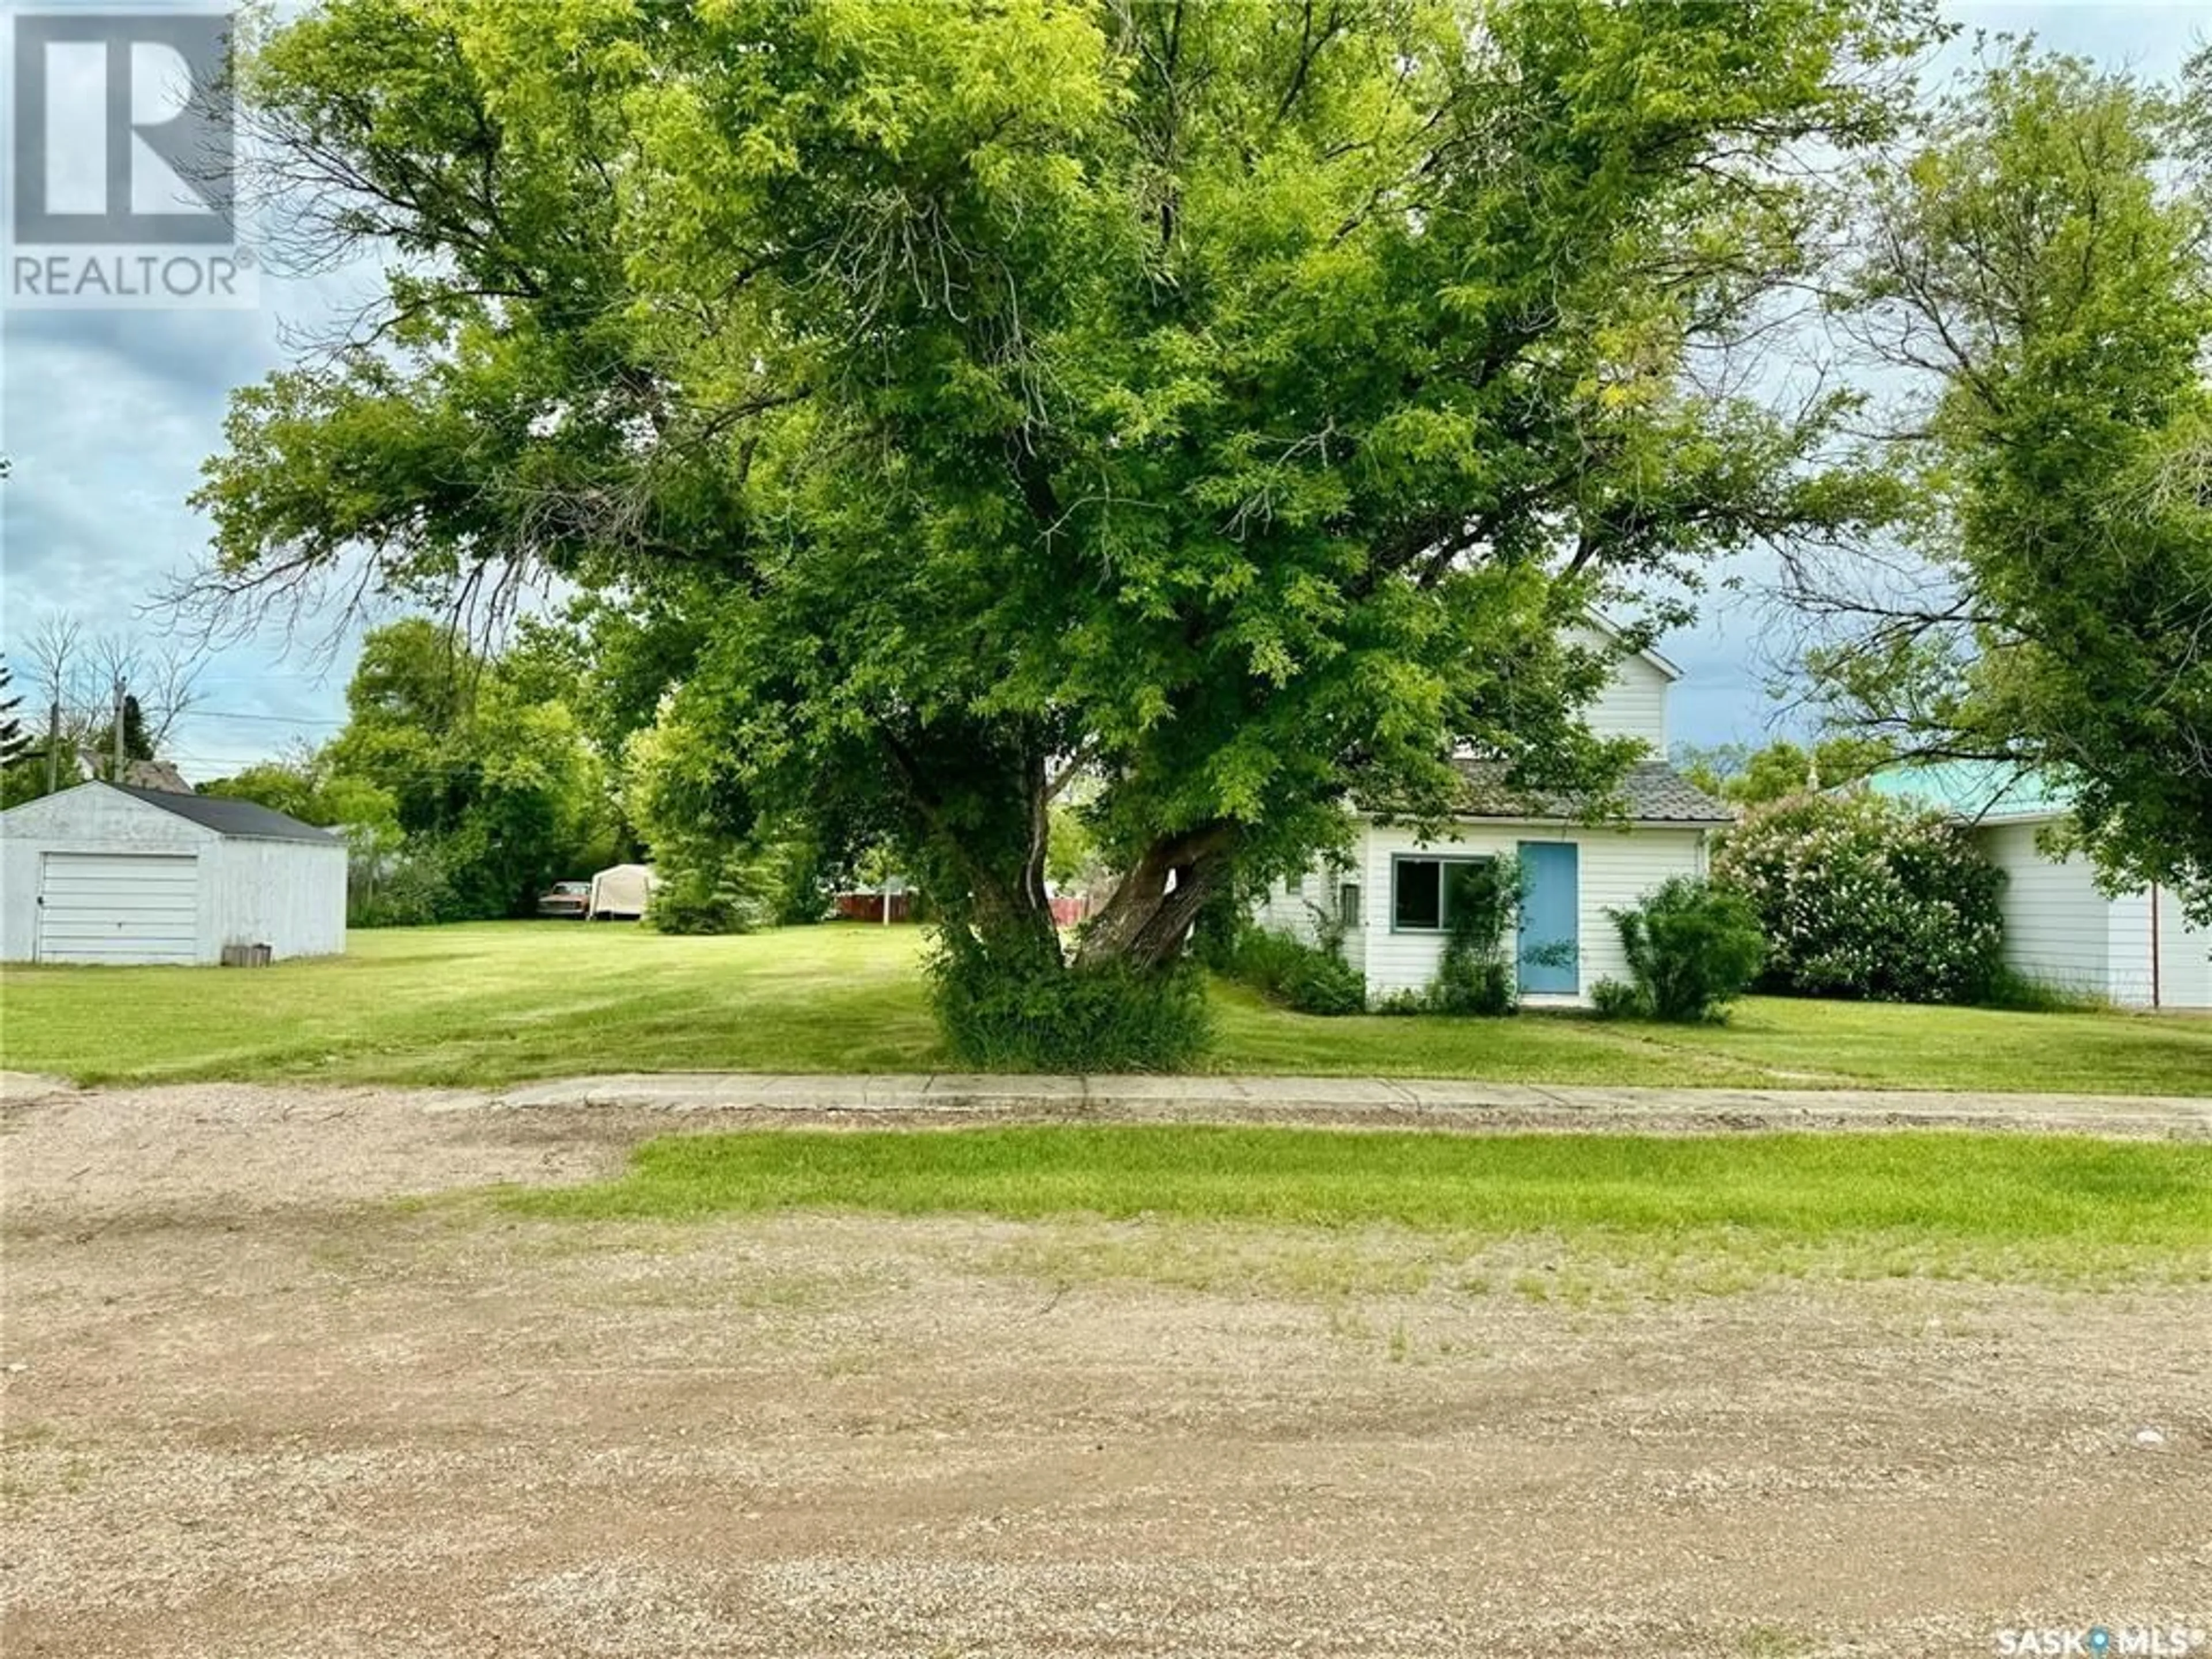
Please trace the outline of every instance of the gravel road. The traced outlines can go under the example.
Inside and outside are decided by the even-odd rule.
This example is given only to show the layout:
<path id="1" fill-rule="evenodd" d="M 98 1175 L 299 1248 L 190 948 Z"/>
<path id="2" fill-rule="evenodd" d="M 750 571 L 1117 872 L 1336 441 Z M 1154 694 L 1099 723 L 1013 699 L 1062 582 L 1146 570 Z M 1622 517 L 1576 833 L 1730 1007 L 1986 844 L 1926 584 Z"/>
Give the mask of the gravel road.
<path id="1" fill-rule="evenodd" d="M 2212 1626 L 2212 1286 L 2087 1293 L 1960 1283 L 1784 1281 L 1729 1295 L 1567 1294 L 1540 1240 L 1458 1257 L 1437 1241 L 1255 1230 L 800 1215 L 675 1225 L 523 1221 L 471 1201 L 396 1206 L 394 1196 L 598 1174 L 668 1115 L 621 1109 L 469 1109 L 465 1097 L 231 1086 L 16 1095 L 5 1109 L 3 1649 L 14 1656 L 839 1656 L 1696 1655 L 1990 1654 L 2006 1627 Z"/>

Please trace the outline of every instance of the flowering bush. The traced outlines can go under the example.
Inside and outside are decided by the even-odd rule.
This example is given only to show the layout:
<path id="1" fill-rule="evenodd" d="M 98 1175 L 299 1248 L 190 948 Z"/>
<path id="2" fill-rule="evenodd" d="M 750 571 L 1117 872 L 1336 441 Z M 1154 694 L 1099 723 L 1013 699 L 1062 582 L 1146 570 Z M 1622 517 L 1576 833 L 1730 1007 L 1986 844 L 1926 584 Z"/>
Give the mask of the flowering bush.
<path id="1" fill-rule="evenodd" d="M 1711 864 L 1714 881 L 1743 894 L 1754 908 L 1769 945 L 1764 984 L 1790 993 L 1903 1001 L 1970 1001 L 1983 997 L 2000 972 L 2002 872 L 1982 859 L 1960 829 L 1941 815 L 1860 790 L 1839 794 L 1791 796 L 1751 810 L 1723 841 Z"/>

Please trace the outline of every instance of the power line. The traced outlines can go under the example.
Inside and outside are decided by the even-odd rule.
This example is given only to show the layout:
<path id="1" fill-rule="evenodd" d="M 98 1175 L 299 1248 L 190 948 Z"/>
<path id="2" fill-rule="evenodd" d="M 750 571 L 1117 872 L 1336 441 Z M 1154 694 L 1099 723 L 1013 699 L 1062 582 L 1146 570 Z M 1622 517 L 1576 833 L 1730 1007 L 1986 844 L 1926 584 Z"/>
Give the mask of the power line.
<path id="1" fill-rule="evenodd" d="M 179 719 L 216 719 L 281 724 L 339 730 L 349 722 L 343 718 L 293 716 L 190 707 L 180 714 Z"/>
<path id="2" fill-rule="evenodd" d="M 349 718 L 294 716 L 252 711 L 209 708 L 190 702 L 173 710 L 167 705 L 139 697 L 143 708 L 165 714 L 173 713 L 176 719 L 213 718 L 331 727 L 341 727 L 349 723 Z M 64 702 L 59 705 L 65 716 L 106 720 L 112 711 L 105 701 L 96 703 Z"/>
<path id="3" fill-rule="evenodd" d="M 483 770 L 485 762 L 458 761 L 446 763 L 416 764 L 397 769 L 376 767 L 372 773 L 347 773 L 342 775 L 359 781 L 380 783 L 395 781 L 441 781 Z M 244 769 L 267 764 L 280 763 L 267 757 L 241 757 L 235 753 L 217 755 L 193 750 L 165 749 L 157 759 L 182 766 Z"/>

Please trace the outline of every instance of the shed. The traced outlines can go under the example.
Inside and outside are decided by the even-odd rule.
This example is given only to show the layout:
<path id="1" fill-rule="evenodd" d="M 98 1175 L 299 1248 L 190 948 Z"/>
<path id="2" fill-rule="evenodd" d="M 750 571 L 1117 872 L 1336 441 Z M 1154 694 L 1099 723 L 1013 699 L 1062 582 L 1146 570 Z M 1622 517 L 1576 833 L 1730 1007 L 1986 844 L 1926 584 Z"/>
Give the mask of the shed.
<path id="1" fill-rule="evenodd" d="M 2066 825 L 2072 818 L 2071 801 L 2033 775 L 1992 763 L 1953 763 L 1887 769 L 1869 781 L 1877 793 L 1916 798 L 1962 820 L 1982 854 L 2007 876 L 2001 900 L 2005 960 L 2023 975 L 2060 989 L 2081 992 L 2121 1006 L 2190 1010 L 2212 1009 L 2212 930 L 2189 922 L 2174 892 L 2154 886 L 2112 895 L 2100 888 L 2094 866 L 2080 850 L 2047 845 L 2045 831 Z"/>
<path id="2" fill-rule="evenodd" d="M 340 837 L 256 803 L 92 781 L 0 813 L 0 960 L 82 964 L 210 964 L 221 962 L 226 946 L 265 946 L 271 959 L 341 953 L 345 939 L 347 848 Z"/>

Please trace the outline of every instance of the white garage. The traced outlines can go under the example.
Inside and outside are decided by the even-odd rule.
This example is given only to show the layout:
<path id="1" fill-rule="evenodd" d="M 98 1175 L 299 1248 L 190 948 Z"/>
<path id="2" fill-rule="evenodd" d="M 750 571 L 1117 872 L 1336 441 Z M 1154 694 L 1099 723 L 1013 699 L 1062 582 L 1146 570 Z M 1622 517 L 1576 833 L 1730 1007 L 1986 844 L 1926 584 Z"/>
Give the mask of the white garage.
<path id="1" fill-rule="evenodd" d="M 340 953 L 344 949 L 347 851 L 340 838 L 256 803 L 93 782 L 35 800 L 0 814 L 0 960 L 86 965 L 216 964 L 231 946 L 250 954 L 264 946 L 270 959 Z"/>
<path id="2" fill-rule="evenodd" d="M 1965 820 L 1978 848 L 2007 878 L 2001 898 L 2005 960 L 2020 973 L 2061 989 L 2083 992 L 2124 1007 L 2197 1011 L 2212 1009 L 2212 930 L 2187 921 L 2175 893 L 2157 887 L 2112 895 L 2099 887 L 2096 872 L 2083 854 L 2045 848 L 2044 832 L 2071 822 L 2071 803 L 2031 776 L 2002 767 L 1956 763 L 1887 770 L 1869 781 L 1878 793 L 1917 798 Z"/>

